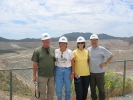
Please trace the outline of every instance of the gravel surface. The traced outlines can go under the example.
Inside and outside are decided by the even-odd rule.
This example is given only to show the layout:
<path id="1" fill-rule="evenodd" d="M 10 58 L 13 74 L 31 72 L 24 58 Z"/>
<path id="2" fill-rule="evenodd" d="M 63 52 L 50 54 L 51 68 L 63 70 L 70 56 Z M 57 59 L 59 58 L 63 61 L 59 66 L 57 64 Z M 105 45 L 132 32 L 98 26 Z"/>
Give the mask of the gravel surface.
<path id="1" fill-rule="evenodd" d="M 110 100 L 133 100 L 133 94 L 128 94 L 127 96 L 126 94 L 124 98 L 124 96 L 116 97 L 111 98 Z"/>

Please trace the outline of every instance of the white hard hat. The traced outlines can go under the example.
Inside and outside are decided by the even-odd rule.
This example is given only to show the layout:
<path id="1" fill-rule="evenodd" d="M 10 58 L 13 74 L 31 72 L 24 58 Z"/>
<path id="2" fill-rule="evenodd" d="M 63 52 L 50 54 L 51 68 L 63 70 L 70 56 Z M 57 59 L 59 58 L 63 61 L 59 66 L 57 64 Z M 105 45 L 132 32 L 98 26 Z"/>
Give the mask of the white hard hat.
<path id="1" fill-rule="evenodd" d="M 85 38 L 81 36 L 80 35 L 77 39 L 77 42 L 85 42 Z"/>
<path id="2" fill-rule="evenodd" d="M 98 36 L 96 34 L 92 34 L 90 37 L 90 39 L 98 39 Z"/>
<path id="3" fill-rule="evenodd" d="M 66 37 L 63 36 L 59 38 L 59 42 L 66 42 L 67 44 L 68 41 Z"/>
<path id="4" fill-rule="evenodd" d="M 51 38 L 49 34 L 47 33 L 43 33 L 41 37 L 41 41 L 42 40 L 50 39 Z"/>

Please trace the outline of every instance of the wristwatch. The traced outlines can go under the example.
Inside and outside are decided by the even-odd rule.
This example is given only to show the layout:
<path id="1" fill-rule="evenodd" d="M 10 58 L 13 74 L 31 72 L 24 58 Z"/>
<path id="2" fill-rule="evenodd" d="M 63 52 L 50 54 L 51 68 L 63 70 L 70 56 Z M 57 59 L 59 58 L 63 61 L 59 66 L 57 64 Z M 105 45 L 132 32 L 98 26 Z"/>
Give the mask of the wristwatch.
<path id="1" fill-rule="evenodd" d="M 74 74 L 74 72 L 71 73 Z"/>
<path id="2" fill-rule="evenodd" d="M 107 62 L 103 62 L 106 64 L 107 64 Z"/>

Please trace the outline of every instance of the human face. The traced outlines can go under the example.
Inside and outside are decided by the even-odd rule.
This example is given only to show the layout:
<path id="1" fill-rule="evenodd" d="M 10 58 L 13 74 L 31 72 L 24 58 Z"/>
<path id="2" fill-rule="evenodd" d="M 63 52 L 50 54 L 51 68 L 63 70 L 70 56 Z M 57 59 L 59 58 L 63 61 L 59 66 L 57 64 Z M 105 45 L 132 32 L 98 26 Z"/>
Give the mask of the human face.
<path id="1" fill-rule="evenodd" d="M 78 43 L 78 48 L 82 50 L 83 49 L 84 49 L 85 42 L 78 42 L 77 45 Z"/>
<path id="2" fill-rule="evenodd" d="M 98 39 L 91 39 L 90 42 L 91 40 L 91 44 L 93 48 L 96 48 L 98 45 Z"/>
<path id="3" fill-rule="evenodd" d="M 42 40 L 42 43 L 44 48 L 48 48 L 50 45 L 50 39 L 45 39 L 47 40 Z"/>
<path id="4" fill-rule="evenodd" d="M 65 42 L 60 42 L 59 45 L 59 47 L 63 49 L 64 47 L 64 49 L 67 48 L 67 43 Z"/>

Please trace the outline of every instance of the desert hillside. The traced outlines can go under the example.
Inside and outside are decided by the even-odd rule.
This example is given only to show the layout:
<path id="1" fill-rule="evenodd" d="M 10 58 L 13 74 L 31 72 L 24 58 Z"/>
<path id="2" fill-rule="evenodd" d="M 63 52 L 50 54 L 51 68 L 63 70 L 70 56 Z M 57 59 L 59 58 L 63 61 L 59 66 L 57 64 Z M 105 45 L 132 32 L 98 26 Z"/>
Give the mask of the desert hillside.
<path id="1" fill-rule="evenodd" d="M 41 42 L 0 42 L 0 69 L 20 68 L 27 68 L 32 67 L 32 63 L 31 58 L 33 52 L 37 47 L 41 46 Z M 133 59 L 133 44 L 131 45 L 130 46 L 128 42 L 124 42 L 123 40 L 100 40 L 99 43 L 99 45 L 103 46 L 108 49 L 112 52 L 114 56 L 113 61 L 118 60 L 124 60 Z M 18 82 L 21 82 L 22 86 L 27 86 L 31 89 L 35 88 L 34 87 L 34 85 L 32 81 L 32 77 L 33 73 L 32 74 L 32 69 L 29 69 L 25 70 L 14 70 L 13 73 L 14 77 L 19 80 L 15 80 Z M 68 49 L 69 48 L 73 50 L 76 49 L 77 46 L 76 41 L 69 41 L 68 45 Z M 58 48 L 58 42 L 51 42 L 51 46 L 55 46 L 53 47 Z M 90 46 L 90 42 L 88 39 L 86 42 L 86 48 Z M 9 83 L 4 82 L 2 81 L 3 84 L 7 84 L 6 85 L 9 90 Z M 0 89 L 0 92 L 4 91 Z M 2 93 L 0 93 L 0 98 L 1 96 Z M 0 73 L 1 75 L 1 70 Z"/>

